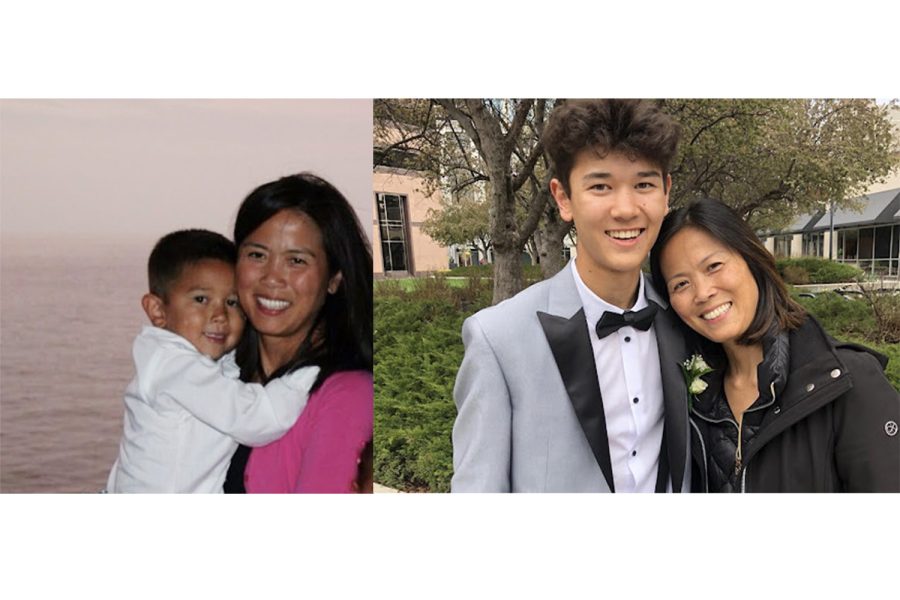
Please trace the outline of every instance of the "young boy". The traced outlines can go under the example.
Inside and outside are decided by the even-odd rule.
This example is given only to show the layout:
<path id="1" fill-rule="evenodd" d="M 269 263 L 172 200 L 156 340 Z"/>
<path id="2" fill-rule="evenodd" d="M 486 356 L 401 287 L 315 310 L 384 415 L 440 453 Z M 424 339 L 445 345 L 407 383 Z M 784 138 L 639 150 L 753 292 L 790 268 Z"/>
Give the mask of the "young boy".
<path id="1" fill-rule="evenodd" d="M 137 373 L 125 392 L 124 432 L 118 458 L 108 478 L 107 492 L 221 492 L 230 459 L 239 443 L 252 446 L 264 445 L 280 437 L 293 425 L 305 405 L 319 368 L 305 367 L 262 386 L 237 381 L 239 371 L 232 352 L 243 332 L 244 321 L 235 290 L 236 251 L 233 243 L 218 234 L 203 230 L 184 230 L 165 235 L 152 250 L 148 265 L 150 292 L 142 298 L 142 305 L 153 326 L 145 326 L 134 342 L 133 353 Z"/>
<path id="2" fill-rule="evenodd" d="M 686 484 L 688 427 L 687 398 L 680 366 L 685 350 L 674 316 L 641 273 L 641 266 L 654 242 L 666 212 L 671 181 L 668 170 L 678 142 L 679 127 L 652 102 L 635 100 L 587 100 L 566 102 L 555 109 L 542 138 L 555 170 L 550 189 L 564 221 L 574 221 L 578 234 L 577 257 L 557 275 L 465 320 L 462 333 L 466 349 L 453 392 L 459 413 L 453 431 L 454 461 L 453 491 L 511 492 L 646 492 L 689 489 Z"/>

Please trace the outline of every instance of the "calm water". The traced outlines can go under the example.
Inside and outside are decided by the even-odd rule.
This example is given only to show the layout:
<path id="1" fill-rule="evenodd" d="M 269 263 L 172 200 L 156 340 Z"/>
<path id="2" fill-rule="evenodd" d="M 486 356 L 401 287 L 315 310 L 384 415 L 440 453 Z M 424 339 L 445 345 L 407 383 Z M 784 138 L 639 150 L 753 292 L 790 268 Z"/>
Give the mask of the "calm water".
<path id="1" fill-rule="evenodd" d="M 0 492 L 96 492 L 102 488 L 117 453 L 122 424 L 122 393 L 133 375 L 130 344 L 147 320 L 139 304 L 146 287 L 145 262 L 152 244 L 118 243 L 4 243 L 0 249 Z"/>

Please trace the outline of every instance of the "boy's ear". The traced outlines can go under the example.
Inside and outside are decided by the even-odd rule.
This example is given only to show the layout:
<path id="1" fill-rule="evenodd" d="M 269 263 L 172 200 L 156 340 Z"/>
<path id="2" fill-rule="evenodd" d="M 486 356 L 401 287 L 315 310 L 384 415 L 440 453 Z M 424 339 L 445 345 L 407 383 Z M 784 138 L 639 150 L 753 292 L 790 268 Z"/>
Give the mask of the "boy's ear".
<path id="1" fill-rule="evenodd" d="M 157 327 L 164 328 L 166 325 L 166 316 L 164 302 L 160 297 L 152 293 L 147 293 L 142 298 L 141 303 L 144 310 L 152 324 Z"/>
<path id="2" fill-rule="evenodd" d="M 560 216 L 564 221 L 569 222 L 573 220 L 571 201 L 563 186 L 562 182 L 556 178 L 550 180 L 550 191 L 559 208 Z"/>
<path id="3" fill-rule="evenodd" d="M 333 275 L 329 281 L 328 285 L 327 290 L 329 294 L 335 294 L 342 281 L 342 272 L 338 271 L 335 275 Z"/>

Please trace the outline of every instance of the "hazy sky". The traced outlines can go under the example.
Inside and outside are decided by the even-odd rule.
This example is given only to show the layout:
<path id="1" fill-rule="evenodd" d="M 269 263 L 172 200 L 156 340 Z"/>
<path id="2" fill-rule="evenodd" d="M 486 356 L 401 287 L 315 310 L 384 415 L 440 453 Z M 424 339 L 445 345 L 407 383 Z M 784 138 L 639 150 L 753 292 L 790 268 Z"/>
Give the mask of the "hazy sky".
<path id="1" fill-rule="evenodd" d="M 4 239 L 76 237 L 102 240 L 153 239 L 178 228 L 202 227 L 230 235 L 236 210 L 244 197 L 257 185 L 303 170 L 313 171 L 332 182 L 354 205 L 367 235 L 371 235 L 372 151 L 372 113 L 370 100 L 1 100 L 0 105 L 0 231 Z"/>

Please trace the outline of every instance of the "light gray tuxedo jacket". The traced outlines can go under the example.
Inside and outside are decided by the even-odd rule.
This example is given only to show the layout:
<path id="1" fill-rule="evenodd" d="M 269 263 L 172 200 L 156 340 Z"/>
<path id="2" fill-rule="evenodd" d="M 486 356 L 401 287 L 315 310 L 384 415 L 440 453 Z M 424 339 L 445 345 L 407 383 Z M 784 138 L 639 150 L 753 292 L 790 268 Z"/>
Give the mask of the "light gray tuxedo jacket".
<path id="1" fill-rule="evenodd" d="M 592 350 L 588 327 L 570 265 L 550 279 L 532 286 L 512 298 L 481 311 L 464 321 L 462 334 L 466 352 L 456 380 L 454 395 L 458 413 L 453 432 L 454 473 L 451 485 L 452 492 L 615 492 L 603 407 Z M 664 433 L 656 491 L 663 491 L 670 482 L 672 491 L 681 491 L 685 480 L 689 480 L 689 455 L 688 396 L 680 364 L 686 357 L 686 346 L 676 316 L 645 279 L 646 298 L 660 306 L 652 327 L 657 337 L 664 398 Z"/>

